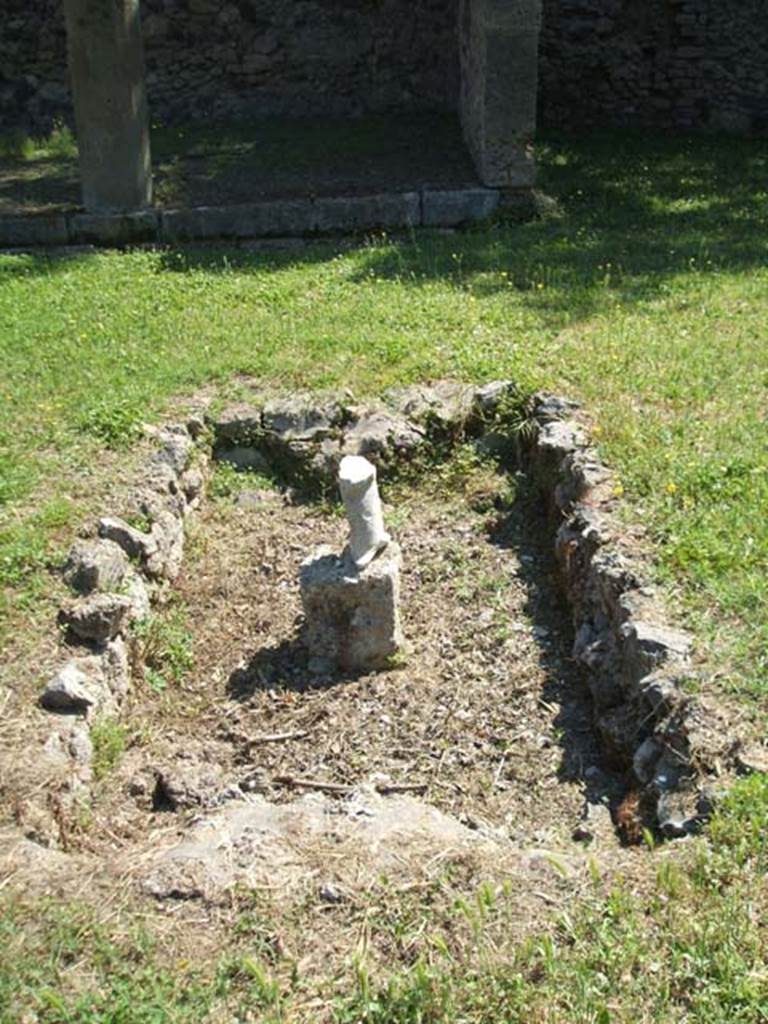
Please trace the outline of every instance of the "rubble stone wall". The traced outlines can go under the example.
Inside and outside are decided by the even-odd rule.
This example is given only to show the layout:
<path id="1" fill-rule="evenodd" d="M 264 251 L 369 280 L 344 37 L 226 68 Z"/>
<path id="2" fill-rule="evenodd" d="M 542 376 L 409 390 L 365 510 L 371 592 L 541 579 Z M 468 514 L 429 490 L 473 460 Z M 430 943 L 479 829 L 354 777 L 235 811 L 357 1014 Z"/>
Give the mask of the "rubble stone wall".
<path id="1" fill-rule="evenodd" d="M 768 131 L 768 20 L 763 0 L 544 0 L 544 20 L 540 46 L 539 123 L 564 129 L 614 126 L 682 130 L 721 130 L 743 134 Z"/>
<path id="2" fill-rule="evenodd" d="M 457 0 L 142 0 L 150 107 L 155 121 L 177 122 L 192 118 L 218 119 L 269 116 L 354 115 L 373 111 L 455 109 L 458 97 Z M 539 122 L 560 129 L 621 126 L 642 128 L 722 130 L 745 133 L 768 130 L 768 25 L 764 0 L 545 0 L 539 64 Z M 54 118 L 71 115 L 66 68 L 66 41 L 60 0 L 4 0 L 0 45 L 0 129 L 15 125 L 46 128 Z"/>
<path id="3" fill-rule="evenodd" d="M 457 0 L 188 0 L 142 0 L 148 91 L 153 120 L 164 122 L 270 116 L 347 116 L 392 109 L 415 110 L 453 109 L 458 89 Z M 66 68 L 66 39 L 61 0 L 5 0 L 0 38 L 0 124 L 45 125 L 58 116 L 69 119 L 71 109 Z"/>

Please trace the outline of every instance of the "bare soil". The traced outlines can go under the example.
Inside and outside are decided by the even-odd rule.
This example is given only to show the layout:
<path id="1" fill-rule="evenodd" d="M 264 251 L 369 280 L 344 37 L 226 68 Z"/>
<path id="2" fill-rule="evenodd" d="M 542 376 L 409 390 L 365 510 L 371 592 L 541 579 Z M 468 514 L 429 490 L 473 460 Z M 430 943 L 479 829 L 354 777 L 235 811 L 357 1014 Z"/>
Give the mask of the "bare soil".
<path id="1" fill-rule="evenodd" d="M 241 204 L 268 199 L 360 194 L 416 189 L 426 186 L 449 188 L 477 184 L 477 177 L 463 141 L 457 119 L 439 114 L 402 117 L 385 115 L 357 120 L 340 121 L 283 119 L 246 125 L 165 129 L 152 138 L 155 202 L 162 207 Z M 0 215 L 48 213 L 79 208 L 81 201 L 76 157 L 26 159 L 0 158 Z"/>
<path id="2" fill-rule="evenodd" d="M 500 945 L 544 921 L 594 884 L 587 855 L 598 857 L 603 877 L 644 875 L 643 853 L 621 846 L 609 822 L 594 828 L 588 850 L 573 837 L 587 799 L 618 804 L 624 783 L 603 760 L 592 730 L 588 693 L 570 659 L 570 626 L 557 598 L 547 548 L 538 532 L 536 507 L 510 492 L 509 482 L 485 467 L 439 477 L 431 489 L 402 487 L 385 495 L 387 524 L 404 551 L 402 609 L 407 649 L 397 668 L 356 678 L 313 674 L 302 636 L 298 573 L 301 561 L 320 543 L 343 547 L 347 525 L 337 509 L 303 502 L 279 490 L 245 488 L 238 496 L 210 500 L 192 524 L 183 574 L 164 614 L 186 613 L 195 665 L 184 681 L 158 692 L 139 678 L 121 720 L 128 743 L 119 765 L 94 783 L 91 805 L 56 812 L 58 850 L 31 844 L 7 830 L 0 840 L 0 880 L 66 898 L 86 899 L 106 914 L 138 918 L 162 931 L 169 956 L 216 957 L 228 944 L 257 935 L 277 964 L 296 964 L 321 987 L 345 969 L 364 936 L 367 955 L 388 969 L 414 961 L 430 931 L 441 928 L 458 947 L 472 940 L 472 921 L 454 921 L 456 898 L 470 898 L 488 880 L 507 901 L 498 921 Z M 430 805 L 481 838 L 474 852 L 426 845 L 396 850 L 400 870 L 386 878 L 358 856 L 353 863 L 333 865 L 332 837 L 301 838 L 300 885 L 289 892 L 277 874 L 256 893 L 233 889 L 223 902 L 155 900 L 142 887 L 157 857 L 233 796 L 291 805 L 322 786 L 342 787 L 317 799 L 345 801 L 349 791 L 405 787 L 409 798 Z M 45 792 L 46 780 L 30 770 L 5 821 L 33 833 L 36 821 L 24 817 Z M 30 763 L 31 726 L 4 734 L 19 767 Z M 323 879 L 344 882 L 329 901 Z M 42 713 L 30 708 L 28 722 L 40 724 Z"/>

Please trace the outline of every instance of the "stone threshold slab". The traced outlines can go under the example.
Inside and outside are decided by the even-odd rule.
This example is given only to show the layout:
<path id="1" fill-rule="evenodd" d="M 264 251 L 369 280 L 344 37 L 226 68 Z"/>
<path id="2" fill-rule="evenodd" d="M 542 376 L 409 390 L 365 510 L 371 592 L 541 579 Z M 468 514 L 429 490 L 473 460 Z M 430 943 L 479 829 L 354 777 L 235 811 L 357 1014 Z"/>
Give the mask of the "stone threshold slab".
<path id="1" fill-rule="evenodd" d="M 246 204 L 149 210 L 126 214 L 96 214 L 77 212 L 0 217 L 0 249 L 33 246 L 54 246 L 86 243 L 107 246 L 122 246 L 149 242 L 172 243 L 199 240 L 303 237 L 351 233 L 378 229 L 429 228 L 451 228 L 484 221 L 493 215 L 500 206 L 501 192 L 497 189 L 473 187 L 457 189 L 426 189 L 365 195 L 269 200 Z"/>

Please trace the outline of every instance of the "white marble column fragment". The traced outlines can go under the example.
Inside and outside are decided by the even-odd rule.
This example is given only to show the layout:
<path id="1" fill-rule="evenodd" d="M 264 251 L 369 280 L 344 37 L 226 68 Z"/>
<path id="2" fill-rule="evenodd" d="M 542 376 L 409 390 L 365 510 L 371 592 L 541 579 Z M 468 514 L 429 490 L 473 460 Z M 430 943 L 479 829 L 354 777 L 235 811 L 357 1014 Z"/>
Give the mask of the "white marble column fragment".
<path id="1" fill-rule="evenodd" d="M 363 457 L 348 455 L 342 459 L 339 470 L 339 485 L 350 527 L 350 536 L 347 553 L 357 569 L 363 569 L 389 542 L 390 538 L 384 528 L 382 508 L 377 485 L 376 467 Z"/>
<path id="2" fill-rule="evenodd" d="M 342 555 L 335 554 L 326 546 L 320 548 L 302 564 L 300 579 L 301 596 L 306 620 L 305 636 L 312 664 L 356 674 L 387 668 L 403 644 L 399 612 L 399 586 L 400 550 L 385 531 L 374 466 L 362 457 L 348 456 L 341 461 L 339 483 L 350 526 L 350 539 Z"/>

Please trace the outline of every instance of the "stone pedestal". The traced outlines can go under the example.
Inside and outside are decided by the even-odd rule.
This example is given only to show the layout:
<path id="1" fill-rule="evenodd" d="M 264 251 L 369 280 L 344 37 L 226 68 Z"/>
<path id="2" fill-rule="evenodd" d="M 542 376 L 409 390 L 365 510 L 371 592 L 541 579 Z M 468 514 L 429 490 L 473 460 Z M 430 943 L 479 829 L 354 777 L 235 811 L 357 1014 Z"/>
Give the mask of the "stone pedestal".
<path id="1" fill-rule="evenodd" d="M 535 129 L 538 68 L 538 46 L 541 17 L 541 0 L 460 0 L 459 24 L 461 72 L 460 114 L 465 138 L 483 185 L 513 190 L 528 189 L 533 185 L 535 171 L 532 144 Z"/>
<path id="2" fill-rule="evenodd" d="M 119 213 L 139 210 L 151 204 L 151 161 L 145 84 L 143 47 L 139 16 L 139 0 L 65 0 L 70 72 L 78 140 L 83 203 L 87 211 L 95 213 Z"/>
<path id="3" fill-rule="evenodd" d="M 399 616 L 399 575 L 401 555 L 398 544 L 390 543 L 365 568 L 356 569 L 350 560 L 333 553 L 331 548 L 324 546 L 302 564 L 300 576 L 301 595 L 306 621 L 307 644 L 314 657 L 324 659 L 342 671 L 363 672 L 384 668 L 403 645 Z"/>

